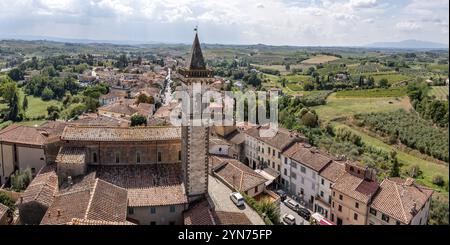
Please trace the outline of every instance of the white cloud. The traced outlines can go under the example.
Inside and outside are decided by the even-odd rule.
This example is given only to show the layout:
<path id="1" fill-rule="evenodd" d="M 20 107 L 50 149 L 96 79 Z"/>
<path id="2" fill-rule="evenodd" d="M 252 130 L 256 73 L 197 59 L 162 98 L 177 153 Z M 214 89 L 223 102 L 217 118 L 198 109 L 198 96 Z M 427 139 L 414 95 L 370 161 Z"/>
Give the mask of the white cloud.
<path id="1" fill-rule="evenodd" d="M 205 0 L 200 2 L 192 0 L 3 0 L 0 3 L 0 35 L 8 34 L 61 36 L 66 37 L 100 39 L 132 39 L 154 41 L 189 42 L 193 27 L 198 23 L 203 41 L 221 43 L 256 43 L 310 45 L 354 45 L 377 41 L 385 41 L 391 38 L 402 39 L 409 39 L 426 33 L 428 38 L 447 43 L 449 38 L 443 35 L 443 30 L 448 27 L 448 13 L 443 13 L 442 9 L 448 9 L 448 2 L 440 0 L 424 1 L 412 0 L 402 5 L 395 1 L 385 0 L 317 0 L 311 1 L 279 0 Z"/>
<path id="2" fill-rule="evenodd" d="M 419 30 L 421 27 L 421 25 L 416 22 L 412 21 L 403 21 L 396 24 L 396 28 L 403 31 L 412 31 Z"/>
<path id="3" fill-rule="evenodd" d="M 377 0 L 350 0 L 349 5 L 353 8 L 371 8 L 377 6 Z"/>

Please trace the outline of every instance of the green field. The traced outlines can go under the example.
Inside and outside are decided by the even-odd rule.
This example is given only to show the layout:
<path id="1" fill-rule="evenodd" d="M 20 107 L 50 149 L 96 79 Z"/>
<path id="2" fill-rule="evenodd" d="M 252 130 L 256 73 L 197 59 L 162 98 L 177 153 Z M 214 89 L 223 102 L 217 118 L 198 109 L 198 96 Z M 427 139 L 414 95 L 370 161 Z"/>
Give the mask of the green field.
<path id="1" fill-rule="evenodd" d="M 314 108 L 322 121 L 328 121 L 339 118 L 344 117 L 348 117 L 358 113 L 383 112 L 390 111 L 394 111 L 402 108 L 406 110 L 410 110 L 411 106 L 407 97 L 399 98 L 383 98 L 385 97 L 377 98 L 338 98 L 335 92 L 329 96 L 327 100 L 327 104 L 315 107 Z"/>
<path id="2" fill-rule="evenodd" d="M 429 94 L 430 96 L 434 96 L 439 100 L 447 100 L 447 99 L 449 95 L 449 86 L 433 86 L 431 90 L 430 89 Z"/>
<path id="3" fill-rule="evenodd" d="M 368 97 L 401 97 L 406 96 L 406 88 L 404 87 L 395 87 L 397 88 L 380 89 L 382 88 L 363 90 L 350 90 L 340 91 L 336 93 L 336 97 L 339 98 L 346 98 L 359 97 L 363 98 Z"/>
<path id="4" fill-rule="evenodd" d="M 290 71 L 286 70 L 286 69 L 285 65 L 265 65 L 255 64 L 251 64 L 251 65 L 260 69 L 270 69 L 279 71 L 281 75 L 286 75 L 290 73 Z M 290 67 L 291 70 L 296 69 L 305 69 L 309 67 L 307 65 L 299 64 L 291 64 Z"/>
<path id="5" fill-rule="evenodd" d="M 313 57 L 312 57 L 306 60 L 302 61 L 302 64 L 314 64 L 314 65 L 318 64 L 322 64 L 333 61 L 338 60 L 339 60 L 339 58 L 334 56 L 324 55 L 318 55 Z"/>
<path id="6" fill-rule="evenodd" d="M 423 179 L 418 179 L 417 181 L 422 184 L 444 192 L 445 190 L 432 184 L 432 180 L 433 176 L 440 173 L 447 182 L 449 178 L 449 170 L 448 166 L 424 160 L 418 157 L 409 154 L 400 150 L 396 149 L 399 162 L 403 165 L 402 170 L 406 169 L 410 166 L 415 164 L 419 165 L 421 171 L 423 171 Z M 387 144 L 382 141 L 356 129 L 350 127 L 344 124 L 336 123 L 336 127 L 345 127 L 351 130 L 356 134 L 360 136 L 365 144 L 370 145 L 389 152 L 393 149 L 393 146 Z"/>
<path id="7" fill-rule="evenodd" d="M 40 98 L 32 96 L 27 96 L 28 102 L 28 107 L 26 111 L 25 112 L 26 117 L 32 119 L 42 117 L 46 117 L 47 115 L 47 107 L 51 105 L 55 105 L 61 107 L 62 103 L 56 100 L 44 101 Z M 22 106 L 23 99 L 25 95 L 22 89 L 20 89 L 19 92 L 19 102 Z M 0 110 L 3 110 L 7 109 L 7 105 L 3 103 L 0 103 Z"/>
<path id="8" fill-rule="evenodd" d="M 443 72 L 448 74 L 449 70 L 449 65 L 441 64 L 432 64 L 427 67 L 429 71 L 438 72 Z"/>
<path id="9" fill-rule="evenodd" d="M 387 79 L 390 84 L 395 84 L 397 83 L 406 81 L 411 80 L 411 77 L 403 74 L 393 73 L 370 73 L 368 74 L 362 74 L 364 75 L 373 77 L 376 83 L 383 79 Z"/>

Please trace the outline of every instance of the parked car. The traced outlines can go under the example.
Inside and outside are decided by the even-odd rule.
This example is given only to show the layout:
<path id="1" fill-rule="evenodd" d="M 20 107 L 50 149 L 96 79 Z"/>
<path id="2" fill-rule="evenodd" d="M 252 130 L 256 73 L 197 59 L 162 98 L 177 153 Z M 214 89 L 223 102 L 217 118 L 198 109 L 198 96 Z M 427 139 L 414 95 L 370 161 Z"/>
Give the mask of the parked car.
<path id="1" fill-rule="evenodd" d="M 287 197 L 286 193 L 282 190 L 277 190 L 276 192 L 280 197 L 282 199 L 280 200 L 284 202 L 285 201 Z"/>
<path id="2" fill-rule="evenodd" d="M 297 214 L 304 219 L 308 221 L 310 220 L 311 214 L 309 210 L 305 208 L 299 207 L 297 210 Z"/>
<path id="3" fill-rule="evenodd" d="M 230 194 L 230 198 L 236 206 L 243 206 L 244 204 L 244 199 L 242 195 L 238 192 L 234 192 Z"/>
<path id="4" fill-rule="evenodd" d="M 297 211 L 300 206 L 299 205 L 299 204 L 294 201 L 290 199 L 286 199 L 284 202 L 286 206 L 293 210 L 294 211 L 298 212 Z"/>
<path id="5" fill-rule="evenodd" d="M 284 214 L 282 219 L 285 224 L 290 225 L 294 225 L 296 224 L 296 220 L 294 216 L 290 214 Z"/>

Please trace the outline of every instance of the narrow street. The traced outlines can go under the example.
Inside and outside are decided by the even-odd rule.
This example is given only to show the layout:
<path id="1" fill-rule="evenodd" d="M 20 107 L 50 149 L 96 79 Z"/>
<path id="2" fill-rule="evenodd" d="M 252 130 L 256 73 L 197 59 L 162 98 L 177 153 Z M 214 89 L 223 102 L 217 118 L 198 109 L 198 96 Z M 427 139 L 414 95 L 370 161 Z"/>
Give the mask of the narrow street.
<path id="1" fill-rule="evenodd" d="M 290 214 L 294 216 L 296 221 L 296 225 L 309 225 L 309 221 L 304 220 L 302 217 L 301 217 L 294 211 L 288 207 L 286 206 L 284 202 L 281 202 L 280 207 L 280 216 L 281 222 L 284 215 L 285 214 Z"/>

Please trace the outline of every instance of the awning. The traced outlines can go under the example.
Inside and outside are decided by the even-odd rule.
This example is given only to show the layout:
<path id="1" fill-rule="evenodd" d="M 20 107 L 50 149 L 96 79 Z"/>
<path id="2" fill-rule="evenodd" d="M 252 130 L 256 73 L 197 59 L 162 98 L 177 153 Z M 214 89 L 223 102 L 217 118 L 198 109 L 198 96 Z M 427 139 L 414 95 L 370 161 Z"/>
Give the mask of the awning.
<path id="1" fill-rule="evenodd" d="M 265 171 L 269 169 L 267 168 L 263 170 L 259 169 L 253 170 L 257 173 L 264 177 L 264 178 L 268 180 L 265 183 L 266 186 L 270 185 L 274 180 L 278 178 L 279 174 L 274 175 L 271 170 L 267 171 Z"/>
<path id="2" fill-rule="evenodd" d="M 335 224 L 328 220 L 324 218 L 325 219 L 320 220 L 319 224 L 322 225 L 335 225 Z"/>

